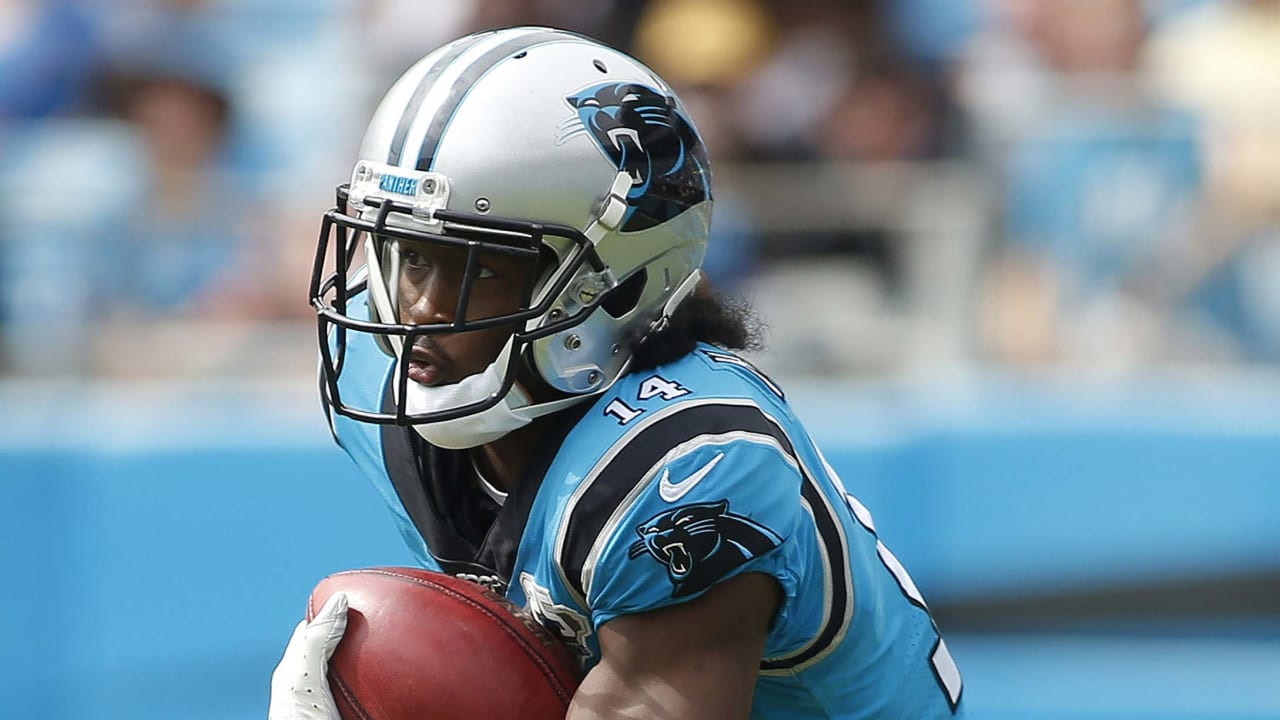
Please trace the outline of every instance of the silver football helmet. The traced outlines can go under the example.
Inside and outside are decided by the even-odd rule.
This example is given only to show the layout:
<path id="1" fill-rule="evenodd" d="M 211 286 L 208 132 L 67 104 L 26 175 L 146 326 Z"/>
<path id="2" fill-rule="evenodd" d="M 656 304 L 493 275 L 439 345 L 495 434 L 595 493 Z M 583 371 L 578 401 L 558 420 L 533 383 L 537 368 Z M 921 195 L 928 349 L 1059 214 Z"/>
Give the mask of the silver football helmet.
<path id="1" fill-rule="evenodd" d="M 633 58 L 582 36 L 548 28 L 522 27 L 471 34 L 433 52 L 412 66 L 386 94 L 370 123 L 349 183 L 338 188 L 337 205 L 325 215 L 309 295 L 320 320 L 322 389 L 335 412 L 366 421 L 414 425 L 427 439 L 445 447 L 471 447 L 498 437 L 533 418 L 603 392 L 627 370 L 632 340 L 661 325 L 698 282 L 709 230 L 712 204 L 708 161 L 701 138 L 669 85 Z M 401 241 L 439 243 L 467 252 L 467 269 L 450 323 L 405 324 L 398 310 Z M 418 336 L 474 331 L 498 326 L 513 327 L 511 339 L 488 370 L 451 386 L 427 387 L 408 378 L 409 349 Z M 351 407 L 343 402 L 339 386 L 349 333 L 368 333 L 395 360 L 394 409 Z M 469 270 L 485 252 L 531 258 L 521 310 L 485 318 L 467 317 L 473 281 Z M 534 403 L 516 380 L 533 373 L 561 395 L 556 401 Z M 358 248 L 364 248 L 364 267 L 354 268 Z"/>

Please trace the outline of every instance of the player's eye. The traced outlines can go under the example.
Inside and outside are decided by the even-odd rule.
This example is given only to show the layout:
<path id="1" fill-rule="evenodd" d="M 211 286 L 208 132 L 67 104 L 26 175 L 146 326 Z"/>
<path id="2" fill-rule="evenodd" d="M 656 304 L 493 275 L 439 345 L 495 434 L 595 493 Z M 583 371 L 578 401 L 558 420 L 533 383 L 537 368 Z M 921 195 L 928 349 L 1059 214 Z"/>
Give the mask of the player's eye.
<path id="1" fill-rule="evenodd" d="M 480 265 L 477 270 L 476 277 L 478 279 L 489 279 L 497 276 L 495 272 L 486 266 Z"/>
<path id="2" fill-rule="evenodd" d="M 430 267 L 430 261 L 421 253 L 412 249 L 402 249 L 400 253 L 400 258 L 402 266 L 417 270 L 418 269 L 424 269 Z"/>

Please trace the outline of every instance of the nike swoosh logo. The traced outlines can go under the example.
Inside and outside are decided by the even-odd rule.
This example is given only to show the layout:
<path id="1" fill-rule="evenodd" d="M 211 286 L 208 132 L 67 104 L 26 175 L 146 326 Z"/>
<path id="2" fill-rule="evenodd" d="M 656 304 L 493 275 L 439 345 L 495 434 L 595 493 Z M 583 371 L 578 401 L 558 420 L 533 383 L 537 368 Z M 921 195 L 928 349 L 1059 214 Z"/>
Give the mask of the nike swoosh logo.
<path id="1" fill-rule="evenodd" d="M 705 477 L 724 457 L 724 452 L 719 453 L 706 464 L 677 484 L 670 482 L 670 469 L 665 467 L 659 485 L 659 494 L 662 499 L 672 504 L 684 496 Z"/>

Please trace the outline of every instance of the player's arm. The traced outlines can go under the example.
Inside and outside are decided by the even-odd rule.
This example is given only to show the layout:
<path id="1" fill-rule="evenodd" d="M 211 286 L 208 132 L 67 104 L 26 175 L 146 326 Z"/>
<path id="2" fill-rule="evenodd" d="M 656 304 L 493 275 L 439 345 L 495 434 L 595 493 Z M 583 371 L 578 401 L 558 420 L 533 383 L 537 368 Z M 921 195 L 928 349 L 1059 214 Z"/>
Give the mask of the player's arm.
<path id="1" fill-rule="evenodd" d="M 774 577 L 750 571 L 722 582 L 695 600 L 639 614 L 618 616 L 600 627 L 598 634 L 602 659 L 587 675 L 574 697 L 567 717 L 571 720 L 589 720 L 595 718 L 639 718 L 668 720 L 749 717 L 753 692 L 769 626 L 781 600 L 781 589 Z"/>

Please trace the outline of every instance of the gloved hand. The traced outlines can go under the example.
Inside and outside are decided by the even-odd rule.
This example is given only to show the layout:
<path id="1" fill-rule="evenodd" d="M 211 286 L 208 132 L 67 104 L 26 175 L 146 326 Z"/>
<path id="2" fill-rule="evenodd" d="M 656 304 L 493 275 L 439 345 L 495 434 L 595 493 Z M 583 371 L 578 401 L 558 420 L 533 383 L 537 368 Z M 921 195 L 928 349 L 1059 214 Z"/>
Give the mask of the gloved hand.
<path id="1" fill-rule="evenodd" d="M 341 720 L 327 681 L 327 665 L 346 629 L 348 602 L 344 593 L 334 593 L 311 621 L 302 620 L 296 628 L 272 676 L 268 720 Z"/>

